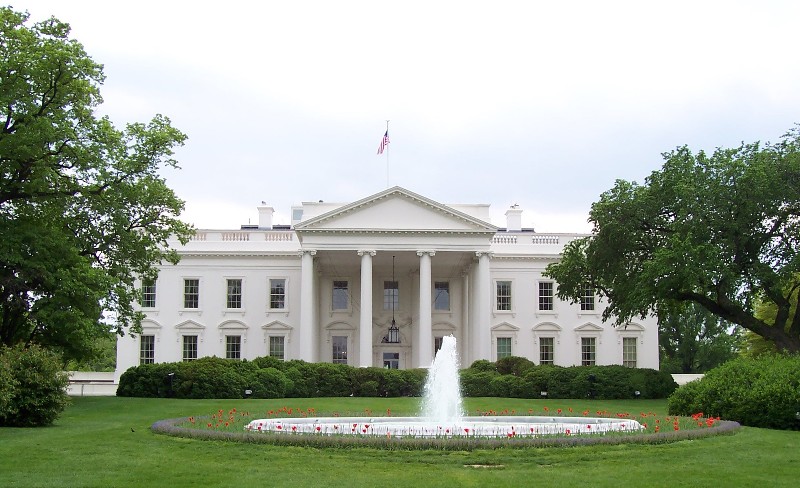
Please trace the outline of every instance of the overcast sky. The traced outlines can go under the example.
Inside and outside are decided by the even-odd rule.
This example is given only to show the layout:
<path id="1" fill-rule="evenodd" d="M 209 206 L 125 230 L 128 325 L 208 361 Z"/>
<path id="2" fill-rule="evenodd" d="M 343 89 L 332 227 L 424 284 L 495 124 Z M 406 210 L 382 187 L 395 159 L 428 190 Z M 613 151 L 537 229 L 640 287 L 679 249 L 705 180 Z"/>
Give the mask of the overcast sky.
<path id="1" fill-rule="evenodd" d="M 442 203 L 491 203 L 493 224 L 504 227 L 504 211 L 515 202 L 524 209 L 523 224 L 542 232 L 589 231 L 586 220 L 591 203 L 617 179 L 640 181 L 662 165 L 661 153 L 685 144 L 695 149 L 736 146 L 743 141 L 775 141 L 800 120 L 800 60 L 797 41 L 798 1 L 558 1 L 537 2 L 469 1 L 270 1 L 262 2 L 9 0 L 16 10 L 28 10 L 35 21 L 54 15 L 72 26 L 72 37 L 83 43 L 90 57 L 105 65 L 102 112 L 120 126 L 128 122 L 145 122 L 159 112 L 190 137 L 177 154 L 182 170 L 165 172 L 169 184 L 186 202 L 185 218 L 200 228 L 234 228 L 258 219 L 255 208 L 262 200 L 275 207 L 278 223 L 288 223 L 290 206 L 306 201 L 351 202 L 397 184 Z M 389 159 L 375 154 L 389 118 Z"/>

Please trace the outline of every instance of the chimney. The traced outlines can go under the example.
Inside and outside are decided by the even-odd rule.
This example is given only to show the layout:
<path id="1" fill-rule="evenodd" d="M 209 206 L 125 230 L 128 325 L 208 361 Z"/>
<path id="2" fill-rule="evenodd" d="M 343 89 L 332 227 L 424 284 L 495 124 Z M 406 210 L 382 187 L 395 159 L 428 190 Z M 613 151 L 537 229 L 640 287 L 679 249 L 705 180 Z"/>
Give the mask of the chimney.
<path id="1" fill-rule="evenodd" d="M 513 204 L 511 208 L 506 211 L 505 215 L 507 220 L 506 229 L 509 232 L 516 232 L 522 230 L 522 214 L 523 210 L 519 208 L 517 204 Z"/>
<path id="2" fill-rule="evenodd" d="M 262 202 L 263 205 L 257 207 L 259 215 L 258 226 L 259 229 L 264 229 L 271 230 L 273 225 L 272 220 L 273 220 L 274 208 L 269 206 L 265 206 L 265 202 Z"/>

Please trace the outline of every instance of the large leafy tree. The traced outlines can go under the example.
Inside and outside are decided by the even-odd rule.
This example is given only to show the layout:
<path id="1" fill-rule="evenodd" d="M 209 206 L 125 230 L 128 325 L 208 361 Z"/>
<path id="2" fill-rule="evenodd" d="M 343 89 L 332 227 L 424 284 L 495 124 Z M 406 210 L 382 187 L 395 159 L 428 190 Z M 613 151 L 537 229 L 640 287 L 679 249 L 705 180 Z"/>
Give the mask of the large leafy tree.
<path id="1" fill-rule="evenodd" d="M 172 148 L 183 144 L 186 136 L 171 126 L 167 117 L 157 116 L 147 123 L 134 123 L 118 130 L 108 118 L 95 116 L 95 110 L 102 101 L 99 89 L 104 79 L 102 66 L 91 59 L 79 42 L 69 38 L 69 25 L 52 18 L 30 25 L 27 14 L 0 7 L 0 344 L 37 343 L 61 351 L 67 359 L 84 357 L 94 339 L 108 333 L 109 327 L 102 317 L 109 310 L 117 319 L 111 327 L 118 333 L 138 327 L 141 319 L 133 305 L 137 297 L 136 278 L 154 278 L 156 264 L 166 261 L 176 262 L 177 255 L 165 245 L 171 234 L 185 241 L 192 229 L 177 219 L 184 206 L 158 173 L 163 167 L 176 167 Z"/>
<path id="2" fill-rule="evenodd" d="M 721 148 L 710 154 L 701 151 L 694 153 L 686 146 L 664 154 L 665 163 L 660 171 L 653 172 L 642 185 L 620 180 L 592 206 L 589 219 L 593 226 L 592 236 L 572 241 L 565 247 L 562 260 L 548 267 L 547 274 L 559 282 L 558 295 L 564 299 L 577 300 L 588 283 L 609 301 L 604 316 L 622 324 L 634 317 L 661 311 L 681 302 L 693 302 L 721 318 L 751 331 L 773 342 L 780 350 L 800 352 L 800 314 L 790 314 L 800 285 L 793 277 L 800 267 L 800 134 L 795 127 L 777 143 L 752 143 L 729 149 Z M 773 304 L 775 320 L 765 320 L 753 312 L 755 302 Z"/>
<path id="3" fill-rule="evenodd" d="M 669 310 L 661 310 L 659 314 L 659 342 L 661 370 L 671 373 L 704 373 L 737 356 L 743 340 L 738 327 L 731 324 L 693 302 L 677 304 Z"/>

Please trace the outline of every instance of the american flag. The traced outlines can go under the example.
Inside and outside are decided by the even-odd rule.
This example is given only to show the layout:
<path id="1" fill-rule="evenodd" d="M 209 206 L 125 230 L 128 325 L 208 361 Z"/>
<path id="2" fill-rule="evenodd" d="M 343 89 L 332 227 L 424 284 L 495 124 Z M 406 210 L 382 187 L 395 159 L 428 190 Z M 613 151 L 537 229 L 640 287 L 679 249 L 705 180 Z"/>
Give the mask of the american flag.
<path id="1" fill-rule="evenodd" d="M 389 142 L 388 130 L 387 130 L 384 135 L 380 143 L 377 153 L 379 155 L 383 154 L 384 151 L 387 147 L 390 141 Z"/>

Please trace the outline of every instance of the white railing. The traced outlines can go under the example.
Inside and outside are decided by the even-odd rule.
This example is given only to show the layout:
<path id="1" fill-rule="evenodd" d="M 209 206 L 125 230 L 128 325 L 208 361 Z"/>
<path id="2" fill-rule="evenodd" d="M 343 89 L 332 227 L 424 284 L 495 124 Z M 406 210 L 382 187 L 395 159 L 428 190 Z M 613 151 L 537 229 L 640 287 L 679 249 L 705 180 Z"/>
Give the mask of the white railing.
<path id="1" fill-rule="evenodd" d="M 265 240 L 272 242 L 280 241 L 282 242 L 293 241 L 295 233 L 292 231 L 275 231 L 273 232 L 267 232 L 263 235 L 265 235 Z"/>
<path id="2" fill-rule="evenodd" d="M 295 235 L 294 231 L 287 231 L 283 230 L 277 231 L 263 230 L 257 231 L 227 231 L 223 232 L 217 231 L 197 231 L 190 239 L 191 241 L 210 242 L 217 242 L 221 241 L 228 242 L 247 242 L 251 241 L 284 242 L 293 242 Z M 264 234 L 262 238 L 259 234 Z"/>
<path id="3" fill-rule="evenodd" d="M 492 244 L 517 244 L 517 235 L 495 235 L 492 240 Z"/>
<path id="4" fill-rule="evenodd" d="M 222 232 L 222 241 L 249 241 L 249 232 Z"/>
<path id="5" fill-rule="evenodd" d="M 534 244 L 542 244 L 549 245 L 556 244 L 556 245 L 560 243 L 560 239 L 559 236 L 553 235 L 533 235 L 531 243 Z"/>

